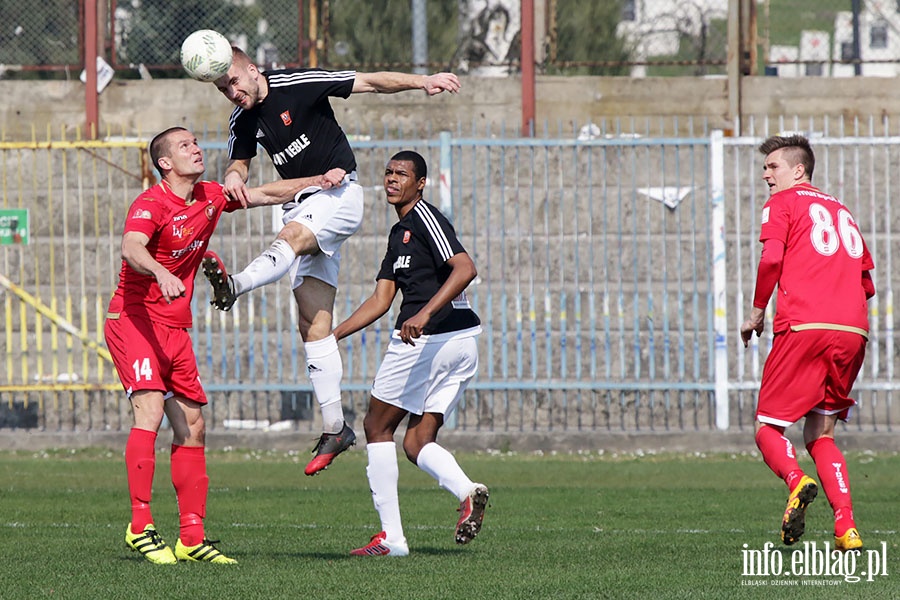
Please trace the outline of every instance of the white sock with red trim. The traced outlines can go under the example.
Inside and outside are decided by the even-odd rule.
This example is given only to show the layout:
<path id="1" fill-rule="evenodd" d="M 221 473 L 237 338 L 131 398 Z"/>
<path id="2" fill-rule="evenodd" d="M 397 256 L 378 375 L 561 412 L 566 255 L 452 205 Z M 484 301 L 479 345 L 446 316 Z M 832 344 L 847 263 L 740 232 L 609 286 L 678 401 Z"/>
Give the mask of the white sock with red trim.
<path id="1" fill-rule="evenodd" d="M 436 480 L 442 488 L 453 494 L 461 501 L 469 494 L 475 484 L 463 471 L 452 454 L 436 443 L 433 442 L 425 445 L 420 451 L 417 460 L 417 466 Z"/>
<path id="2" fill-rule="evenodd" d="M 399 469 L 395 442 L 390 442 L 367 443 L 368 466 L 366 470 L 375 508 L 379 515 L 382 529 L 388 542 L 405 542 L 399 506 L 398 487 Z"/>

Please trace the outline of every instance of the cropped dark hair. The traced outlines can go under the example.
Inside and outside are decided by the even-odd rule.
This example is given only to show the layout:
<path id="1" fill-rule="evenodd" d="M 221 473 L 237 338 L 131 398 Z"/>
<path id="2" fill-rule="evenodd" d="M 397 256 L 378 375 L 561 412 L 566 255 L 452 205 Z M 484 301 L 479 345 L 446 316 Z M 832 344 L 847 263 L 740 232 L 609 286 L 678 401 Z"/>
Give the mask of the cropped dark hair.
<path id="1" fill-rule="evenodd" d="M 171 149 L 168 138 L 173 133 L 179 131 L 188 131 L 184 127 L 176 126 L 165 130 L 157 134 L 151 141 L 149 145 L 149 150 L 151 162 L 161 175 L 164 175 L 163 171 L 158 162 L 159 158 L 163 156 L 170 156 Z"/>
<path id="2" fill-rule="evenodd" d="M 791 135 L 789 136 L 772 136 L 767 139 L 760 145 L 758 149 L 760 153 L 766 156 L 779 149 L 786 149 L 785 156 L 786 160 L 793 166 L 797 164 L 803 164 L 807 175 L 811 181 L 815 165 L 815 157 L 809 141 L 807 138 L 801 135 Z"/>
<path id="3" fill-rule="evenodd" d="M 410 150 L 404 150 L 397 153 L 391 157 L 391 160 L 400 161 L 408 161 L 413 164 L 416 180 L 427 177 L 427 166 L 424 158 L 417 152 Z"/>

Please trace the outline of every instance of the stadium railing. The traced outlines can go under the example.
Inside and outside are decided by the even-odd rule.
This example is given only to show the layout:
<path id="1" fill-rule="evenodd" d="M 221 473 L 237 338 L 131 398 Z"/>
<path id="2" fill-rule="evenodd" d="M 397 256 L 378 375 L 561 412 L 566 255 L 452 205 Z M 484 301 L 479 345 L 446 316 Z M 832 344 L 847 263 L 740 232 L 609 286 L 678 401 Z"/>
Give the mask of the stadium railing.
<path id="1" fill-rule="evenodd" d="M 761 179 L 757 145 L 768 133 L 801 126 L 776 120 L 750 126 L 751 135 L 731 139 L 716 131 L 685 138 L 654 137 L 642 132 L 596 129 L 574 139 L 526 139 L 441 133 L 429 139 L 352 139 L 368 200 L 364 228 L 345 245 L 335 318 L 340 321 L 371 293 L 394 214 L 383 200 L 381 177 L 386 160 L 400 148 L 415 148 L 427 158 L 430 171 L 425 198 L 449 214 L 480 275 L 468 291 L 485 326 L 480 343 L 481 368 L 450 426 L 462 432 L 701 431 L 750 429 L 761 368 L 772 340 L 768 331 L 745 351 L 737 333 L 752 296 L 758 252 L 759 214 L 768 192 Z M 0 428 L 52 431 L 124 431 L 130 427 L 130 409 L 103 347 L 102 323 L 121 263 L 119 247 L 126 208 L 152 178 L 142 140 L 108 138 L 104 141 L 57 140 L 0 143 L 0 308 L 4 324 L 0 386 Z M 211 309 L 206 283 L 200 278 L 195 297 L 194 345 L 210 404 L 207 419 L 210 430 L 318 431 L 318 411 L 306 376 L 293 299 L 284 280 L 241 298 L 229 314 Z M 808 131 L 817 152 L 816 184 L 844 200 L 856 217 L 875 257 L 878 294 L 871 304 L 872 332 L 867 359 L 855 390 L 861 405 L 848 429 L 892 432 L 895 379 L 891 239 L 899 225 L 891 214 L 892 165 L 897 163 L 900 139 L 857 127 L 851 135 Z M 369 389 L 396 316 L 393 309 L 373 326 L 342 343 L 346 412 L 352 420 L 364 414 Z M 280 226 L 279 209 L 258 209 L 224 216 L 211 244 L 233 271 L 242 267 L 266 247 Z M 225 144 L 204 143 L 210 180 L 225 172 Z M 260 182 L 277 178 L 270 163 L 259 160 L 251 177 Z"/>

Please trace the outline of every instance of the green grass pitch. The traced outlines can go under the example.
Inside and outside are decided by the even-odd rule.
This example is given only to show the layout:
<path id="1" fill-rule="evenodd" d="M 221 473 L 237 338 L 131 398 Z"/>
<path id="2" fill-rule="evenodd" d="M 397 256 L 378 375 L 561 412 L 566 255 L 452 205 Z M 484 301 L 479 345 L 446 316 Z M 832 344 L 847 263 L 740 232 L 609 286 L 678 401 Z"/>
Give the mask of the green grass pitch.
<path id="1" fill-rule="evenodd" d="M 411 556 L 397 559 L 349 557 L 348 550 L 365 544 L 378 529 L 365 475 L 365 452 L 356 449 L 339 458 L 326 473 L 310 479 L 301 473 L 308 455 L 251 451 L 209 452 L 210 486 L 206 532 L 238 565 L 185 564 L 156 567 L 124 547 L 123 532 L 129 517 L 123 453 L 96 450 L 0 453 L 0 595 L 4 600 L 44 598 L 149 600 L 153 598 L 209 599 L 352 598 L 448 599 L 625 598 L 900 598 L 900 456 L 893 454 L 847 454 L 856 515 L 865 544 L 886 560 L 872 581 L 847 582 L 842 576 L 744 576 L 746 550 L 762 551 L 767 541 L 776 543 L 766 557 L 767 565 L 777 553 L 786 568 L 796 547 L 782 547 L 777 536 L 787 491 L 757 456 L 724 454 L 543 455 L 460 453 L 457 458 L 472 478 L 490 486 L 491 501 L 480 536 L 466 547 L 454 545 L 457 500 L 405 460 L 401 461 L 400 500 Z M 158 455 L 153 502 L 156 526 L 172 546 L 177 538 L 177 513 L 169 476 L 168 452 Z M 822 493 L 808 512 L 805 542 L 831 543 L 831 511 Z M 865 556 L 861 556 L 855 572 L 866 570 Z M 800 462 L 814 476 L 808 456 Z"/>

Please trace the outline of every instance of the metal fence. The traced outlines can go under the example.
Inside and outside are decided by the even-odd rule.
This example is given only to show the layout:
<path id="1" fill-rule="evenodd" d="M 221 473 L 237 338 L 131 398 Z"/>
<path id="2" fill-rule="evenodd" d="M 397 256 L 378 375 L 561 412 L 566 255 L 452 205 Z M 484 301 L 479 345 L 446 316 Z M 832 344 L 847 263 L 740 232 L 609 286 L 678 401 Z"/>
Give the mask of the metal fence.
<path id="1" fill-rule="evenodd" d="M 649 124 L 615 123 L 583 128 L 583 139 L 506 139 L 501 132 L 447 132 L 429 139 L 354 140 L 361 180 L 367 188 L 367 215 L 363 229 L 346 244 L 335 318 L 344 318 L 370 294 L 394 215 L 379 189 L 385 161 L 399 148 L 414 148 L 427 157 L 431 174 L 425 197 L 449 213 L 480 274 L 469 290 L 485 329 L 479 340 L 482 366 L 452 426 L 470 432 L 749 429 L 762 365 L 772 339 L 767 335 L 744 351 L 737 330 L 752 296 L 758 250 L 758 216 L 766 196 L 755 146 L 772 131 L 805 129 L 797 122 L 750 123 L 750 137 L 728 139 L 713 131 L 686 138 L 653 137 Z M 0 217 L 0 310 L 3 316 L 0 381 L 0 427 L 34 427 L 52 431 L 122 430 L 130 427 L 130 410 L 102 346 L 102 322 L 120 265 L 119 244 L 126 208 L 144 185 L 146 166 L 139 141 L 0 143 L 1 212 L 28 210 L 27 225 L 16 232 Z M 198 281 L 193 336 L 201 373 L 211 400 L 208 417 L 211 430 L 249 427 L 316 431 L 318 413 L 306 375 L 294 304 L 286 282 L 282 281 L 242 297 L 229 314 L 212 310 L 206 285 Z M 817 153 L 816 184 L 844 199 L 855 215 L 875 257 L 878 294 L 872 302 L 872 332 L 868 356 L 857 387 L 861 406 L 849 428 L 891 430 L 897 417 L 893 404 L 895 335 L 892 296 L 892 235 L 900 226 L 891 210 L 892 166 L 900 156 L 900 138 L 886 135 L 887 123 L 831 124 L 832 131 L 810 131 Z M 365 412 L 369 387 L 396 318 L 393 310 L 372 326 L 342 343 L 346 411 L 351 419 Z M 265 208 L 224 216 L 211 243 L 233 270 L 242 267 L 268 245 L 278 227 L 277 210 Z M 224 144 L 206 145 L 210 179 L 224 171 Z M 263 182 L 277 177 L 270 164 L 260 160 L 253 178 Z"/>
<path id="2" fill-rule="evenodd" d="M 437 2 L 398 0 L 258 0 L 251 2 L 220 0 L 118 2 L 114 0 L 98 0 L 96 17 L 100 54 L 120 78 L 183 76 L 177 61 L 181 41 L 194 29 L 215 28 L 249 51 L 261 65 L 308 65 L 338 68 L 452 69 L 461 73 L 501 76 L 520 70 L 522 0 L 464 0 Z M 871 0 L 688 0 L 545 0 L 534 2 L 538 69 L 548 73 L 607 75 L 724 75 L 730 36 L 741 35 L 749 41 L 747 72 L 789 76 L 896 75 L 900 57 L 900 14 L 896 3 Z M 52 0 L 35 4 L 0 2 L 0 77 L 76 77 L 83 65 L 86 24 L 94 18 L 82 0 Z M 729 9 L 739 5 L 745 24 L 728 31 Z"/>

